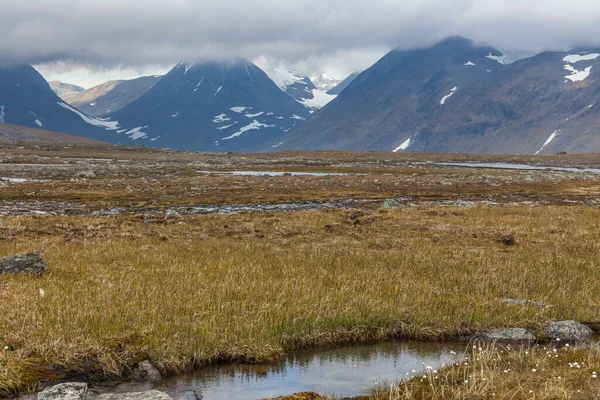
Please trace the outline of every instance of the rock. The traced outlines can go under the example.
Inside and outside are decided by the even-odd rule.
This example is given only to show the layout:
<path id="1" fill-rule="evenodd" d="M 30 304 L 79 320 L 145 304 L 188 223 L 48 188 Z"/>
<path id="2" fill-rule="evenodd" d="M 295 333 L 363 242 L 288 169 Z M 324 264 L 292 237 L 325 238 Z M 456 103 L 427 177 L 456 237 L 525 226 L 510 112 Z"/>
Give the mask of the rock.
<path id="1" fill-rule="evenodd" d="M 88 399 L 88 385 L 85 383 L 63 383 L 65 384 L 60 384 L 47 389 L 38 394 L 37 399 L 40 400 L 84 400 Z"/>
<path id="2" fill-rule="evenodd" d="M 140 363 L 133 371 L 130 377 L 131 379 L 139 381 L 158 381 L 162 379 L 160 372 L 152 365 L 150 361 L 146 360 Z"/>
<path id="3" fill-rule="evenodd" d="M 386 209 L 393 209 L 401 207 L 401 204 L 397 201 L 393 199 L 386 199 L 383 203 L 383 208 Z"/>
<path id="4" fill-rule="evenodd" d="M 501 329 L 497 329 L 483 334 L 483 338 L 490 340 L 510 342 L 533 342 L 537 339 L 534 333 L 526 329 L 520 328 L 503 328 Z"/>
<path id="5" fill-rule="evenodd" d="M 75 177 L 80 178 L 95 178 L 96 176 L 96 174 L 92 171 L 79 171 L 75 176 Z"/>
<path id="6" fill-rule="evenodd" d="M 181 214 L 174 210 L 168 210 L 165 215 L 165 220 L 181 220 L 182 218 Z"/>
<path id="7" fill-rule="evenodd" d="M 547 307 L 546 304 L 540 301 L 529 300 L 507 299 L 499 299 L 498 301 L 505 304 L 519 306 L 531 306 L 543 309 Z"/>
<path id="8" fill-rule="evenodd" d="M 107 400 L 173 400 L 170 396 L 164 393 L 154 390 L 151 391 L 141 392 L 124 393 L 114 394 L 102 394 L 97 397 L 98 399 Z"/>
<path id="9" fill-rule="evenodd" d="M 200 394 L 194 391 L 188 391 L 184 393 L 175 398 L 175 400 L 202 400 L 203 396 Z"/>
<path id="10" fill-rule="evenodd" d="M 517 239 L 515 235 L 511 234 L 505 234 L 507 235 L 503 235 L 500 239 L 499 237 L 498 242 L 505 245 L 506 246 L 513 246 L 517 244 Z"/>
<path id="11" fill-rule="evenodd" d="M 590 339 L 593 335 L 592 329 L 576 321 L 562 321 L 558 322 L 551 322 L 546 328 L 546 334 L 548 338 L 552 340 L 573 341 L 584 341 Z"/>
<path id="12" fill-rule="evenodd" d="M 84 213 L 82 210 L 73 208 L 66 208 L 68 209 L 64 209 L 63 212 L 66 215 L 83 215 Z"/>
<path id="13" fill-rule="evenodd" d="M 5 257 L 0 261 L 0 274 L 32 274 L 40 276 L 44 273 L 48 263 L 43 259 L 39 253 L 29 253 L 27 254 L 18 254 Z"/>

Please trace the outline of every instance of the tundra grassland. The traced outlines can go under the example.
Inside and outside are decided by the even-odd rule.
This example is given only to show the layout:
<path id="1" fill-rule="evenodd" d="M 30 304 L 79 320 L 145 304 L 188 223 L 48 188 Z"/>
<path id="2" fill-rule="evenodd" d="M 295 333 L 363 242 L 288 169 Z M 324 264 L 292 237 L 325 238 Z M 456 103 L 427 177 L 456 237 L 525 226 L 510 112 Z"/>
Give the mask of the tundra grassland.
<path id="1" fill-rule="evenodd" d="M 600 251 L 600 178 L 597 174 L 548 171 L 483 170 L 414 163 L 443 160 L 465 161 L 464 156 L 393 155 L 372 153 L 294 153 L 263 155 L 222 155 L 185 153 L 129 148 L 68 146 L 39 144 L 27 147 L 22 144 L 0 148 L 0 177 L 28 179 L 24 181 L 3 181 L 0 186 L 0 256 L 35 251 L 45 256 L 50 266 L 42 277 L 0 275 L 0 397 L 34 390 L 61 378 L 84 375 L 96 379 L 126 376 L 136 363 L 147 358 L 164 373 L 178 373 L 215 362 L 265 362 L 297 349 L 395 339 L 443 340 L 467 336 L 495 327 L 524 327 L 543 337 L 545 323 L 556 320 L 575 320 L 593 325 L 600 322 L 598 258 Z M 355 201 L 350 208 L 324 207 L 294 212 L 252 211 L 199 215 L 167 212 L 174 206 L 337 201 Z M 538 165 L 595 166 L 593 156 L 562 156 L 511 158 L 474 156 L 470 160 L 530 162 Z M 241 176 L 206 172 L 238 170 L 347 173 L 334 176 Z M 410 390 L 420 390 L 424 399 L 469 397 L 430 397 L 415 381 L 384 395 L 405 399 Z M 545 302 L 546 308 L 505 304 L 498 300 L 510 298 Z M 119 206 L 118 213 L 93 215 L 87 211 Z M 385 198 L 397 198 L 396 209 L 381 208 Z M 509 247 L 499 239 L 510 232 L 517 242 Z M 459 367 L 442 373 L 459 374 Z"/>

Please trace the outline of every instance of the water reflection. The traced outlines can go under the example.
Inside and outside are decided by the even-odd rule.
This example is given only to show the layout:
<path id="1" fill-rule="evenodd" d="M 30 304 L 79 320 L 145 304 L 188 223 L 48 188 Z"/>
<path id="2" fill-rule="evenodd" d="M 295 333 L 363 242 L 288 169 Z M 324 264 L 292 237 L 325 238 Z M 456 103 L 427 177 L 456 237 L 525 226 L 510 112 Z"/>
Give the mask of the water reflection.
<path id="1" fill-rule="evenodd" d="M 351 396 L 365 393 L 377 383 L 398 381 L 404 378 L 414 370 L 421 371 L 427 366 L 437 368 L 459 360 L 466 344 L 452 344 L 405 342 L 341 348 L 293 355 L 280 362 L 266 365 L 224 365 L 205 368 L 191 375 L 184 375 L 171 378 L 155 383 L 138 385 L 127 384 L 119 386 L 119 391 L 134 391 L 156 389 L 170 394 L 175 399 L 186 391 L 194 390 L 202 395 L 205 400 L 252 400 L 285 395 L 299 392 L 312 391 L 339 396 Z"/>

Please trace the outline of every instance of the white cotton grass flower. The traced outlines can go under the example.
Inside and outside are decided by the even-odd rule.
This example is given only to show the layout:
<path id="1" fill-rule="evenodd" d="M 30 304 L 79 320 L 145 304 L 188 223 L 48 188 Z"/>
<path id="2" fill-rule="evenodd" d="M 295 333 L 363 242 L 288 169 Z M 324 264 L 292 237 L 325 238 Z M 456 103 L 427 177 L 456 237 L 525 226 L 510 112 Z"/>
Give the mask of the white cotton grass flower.
<path id="1" fill-rule="evenodd" d="M 44 289 L 40 288 L 39 291 L 40 297 L 43 297 L 41 298 L 45 297 L 45 293 L 46 294 Z"/>

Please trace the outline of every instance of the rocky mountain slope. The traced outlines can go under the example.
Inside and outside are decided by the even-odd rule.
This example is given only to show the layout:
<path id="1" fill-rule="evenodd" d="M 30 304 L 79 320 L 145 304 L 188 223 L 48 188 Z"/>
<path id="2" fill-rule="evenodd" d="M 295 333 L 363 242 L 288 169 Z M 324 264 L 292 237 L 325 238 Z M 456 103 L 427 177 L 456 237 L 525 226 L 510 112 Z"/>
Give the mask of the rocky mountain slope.
<path id="1" fill-rule="evenodd" d="M 110 81 L 81 92 L 72 93 L 61 96 L 64 100 L 90 116 L 99 117 L 118 111 L 137 99 L 151 88 L 160 80 L 161 76 L 148 76 L 130 80 L 122 80 Z"/>
<path id="2" fill-rule="evenodd" d="M 59 81 L 50 81 L 49 84 L 52 90 L 60 97 L 64 99 L 67 96 L 86 91 L 85 88 L 79 86 L 66 83 Z"/>
<path id="3" fill-rule="evenodd" d="M 17 125 L 34 128 L 41 128 L 54 131 L 74 134 L 94 139 L 105 141 L 115 136 L 115 132 L 118 128 L 118 124 L 109 120 L 93 118 L 67 104 L 53 92 L 46 80 L 30 65 L 0 66 L 0 123 Z"/>
<path id="4" fill-rule="evenodd" d="M 119 111 L 110 114 L 111 119 L 120 122 L 119 141 L 162 147 L 211 151 L 248 151 L 263 147 L 266 142 L 272 143 L 269 148 L 274 149 L 278 144 L 277 138 L 306 120 L 310 115 L 309 110 L 280 89 L 263 71 L 247 60 L 240 59 L 234 62 L 224 63 L 213 62 L 200 64 L 180 63 L 141 97 Z"/>
<path id="5" fill-rule="evenodd" d="M 336 86 L 327 92 L 327 94 L 336 96 L 340 94 L 345 88 L 349 86 L 360 73 L 357 72 L 350 75 Z"/>
<path id="6" fill-rule="evenodd" d="M 264 58 L 258 60 L 257 66 L 264 71 L 271 80 L 283 91 L 313 112 L 323 107 L 336 97 L 330 94 L 325 91 L 320 89 L 315 86 L 310 78 L 287 68 L 279 63 L 275 60 Z"/>
<path id="7" fill-rule="evenodd" d="M 300 127 L 286 135 L 280 149 L 322 149 L 479 153 L 546 153 L 560 151 L 581 152 L 600 151 L 600 67 L 600 51 L 588 50 L 544 53 L 506 65 L 504 55 L 494 48 L 477 46 L 464 38 L 453 37 L 429 48 L 407 51 L 394 50 L 369 69 L 361 74 L 333 101 Z"/>

